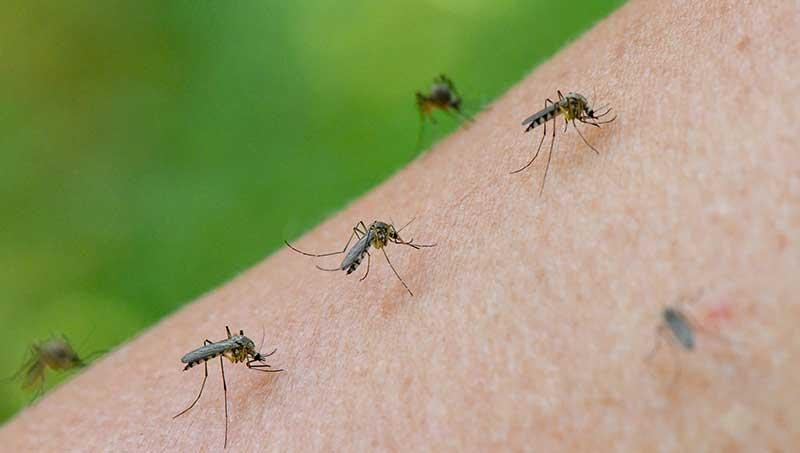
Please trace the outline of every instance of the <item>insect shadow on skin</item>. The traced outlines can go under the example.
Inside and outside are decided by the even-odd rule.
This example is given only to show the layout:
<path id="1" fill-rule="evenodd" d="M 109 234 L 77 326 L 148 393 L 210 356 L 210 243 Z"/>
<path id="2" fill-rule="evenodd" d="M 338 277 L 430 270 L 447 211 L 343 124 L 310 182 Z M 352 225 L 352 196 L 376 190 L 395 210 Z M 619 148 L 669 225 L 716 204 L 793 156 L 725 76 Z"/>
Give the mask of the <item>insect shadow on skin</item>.
<path id="1" fill-rule="evenodd" d="M 316 266 L 320 270 L 331 272 L 345 271 L 348 275 L 357 269 L 366 255 L 367 259 L 367 269 L 359 281 L 364 281 L 369 273 L 371 256 L 369 252 L 370 247 L 381 250 L 392 271 L 412 297 L 413 293 L 392 264 L 385 249 L 389 243 L 409 246 L 415 249 L 433 247 L 437 244 L 415 244 L 413 240 L 407 241 L 402 240 L 399 233 L 411 223 L 413 219 L 397 231 L 393 224 L 375 220 L 368 227 L 362 220 L 354 226 L 350 237 L 341 251 L 318 254 L 304 252 L 291 245 L 288 241 L 284 241 L 287 247 L 296 252 L 306 256 L 315 257 L 323 257 L 339 255 L 346 253 L 345 257 L 339 267 L 333 269 Z M 357 241 L 348 252 L 348 248 L 354 237 L 358 237 Z"/>
<path id="2" fill-rule="evenodd" d="M 552 120 L 552 134 L 546 166 L 539 193 L 542 194 L 549 169 L 554 146 L 556 127 L 556 120 L 557 116 L 563 116 L 565 122 L 564 133 L 571 122 L 578 134 L 586 145 L 598 155 L 598 150 L 588 142 L 579 129 L 576 122 L 587 124 L 600 128 L 604 124 L 608 124 L 617 119 L 616 114 L 611 120 L 597 121 L 610 113 L 612 110 L 609 106 L 604 112 L 597 114 L 584 96 L 578 93 L 570 92 L 565 96 L 558 90 L 558 102 L 553 102 L 549 97 L 545 100 L 543 109 L 527 118 L 522 122 L 522 126 L 527 126 L 524 132 L 533 130 L 540 125 L 543 125 L 543 134 L 535 154 L 527 164 L 517 170 L 510 172 L 510 174 L 518 173 L 526 169 L 534 163 L 538 156 L 547 133 L 547 122 Z"/>
<path id="3" fill-rule="evenodd" d="M 57 336 L 52 336 L 46 340 L 32 344 L 30 348 L 29 356 L 15 374 L 5 380 L 9 381 L 17 379 L 20 375 L 24 374 L 22 388 L 26 390 L 36 388 L 33 401 L 43 393 L 46 370 L 59 371 L 68 371 L 86 367 L 92 357 L 105 353 L 105 351 L 95 351 L 82 358 L 77 354 L 66 335 Z"/>
<path id="4" fill-rule="evenodd" d="M 430 93 L 426 95 L 418 91 L 416 93 L 416 103 L 420 118 L 420 124 L 415 150 L 420 148 L 426 121 L 429 118 L 432 123 L 436 125 L 436 120 L 432 113 L 438 109 L 453 117 L 460 118 L 469 122 L 473 121 L 471 117 L 462 111 L 462 98 L 451 79 L 442 74 L 435 78 L 431 87 Z"/>
<path id="5" fill-rule="evenodd" d="M 204 367 L 204 377 L 198 395 L 188 407 L 173 417 L 175 419 L 192 409 L 201 397 L 208 375 L 207 361 L 218 356 L 220 360 L 224 397 L 225 419 L 224 449 L 227 447 L 228 416 L 227 403 L 227 388 L 222 357 L 226 357 L 233 363 L 245 363 L 248 369 L 264 372 L 280 372 L 284 369 L 267 369 L 272 367 L 265 363 L 265 359 L 276 352 L 277 348 L 268 354 L 259 353 L 261 346 L 257 350 L 253 341 L 244 335 L 243 330 L 240 330 L 238 335 L 232 335 L 230 329 L 226 325 L 227 339 L 215 342 L 206 339 L 203 346 L 186 354 L 181 358 L 181 362 L 186 364 L 183 371 L 188 370 L 194 366 L 203 363 Z"/>
<path id="6" fill-rule="evenodd" d="M 681 374 L 681 369 L 675 354 L 680 350 L 687 352 L 694 352 L 698 347 L 698 333 L 704 333 L 703 337 L 712 337 L 730 345 L 729 341 L 705 329 L 687 312 L 675 306 L 666 306 L 659 315 L 661 319 L 655 333 L 655 342 L 651 351 L 645 358 L 645 362 L 650 362 L 655 356 L 665 338 L 674 346 L 669 348 L 673 357 L 674 368 L 671 386 L 677 382 Z M 699 295 L 692 299 L 698 300 Z"/>

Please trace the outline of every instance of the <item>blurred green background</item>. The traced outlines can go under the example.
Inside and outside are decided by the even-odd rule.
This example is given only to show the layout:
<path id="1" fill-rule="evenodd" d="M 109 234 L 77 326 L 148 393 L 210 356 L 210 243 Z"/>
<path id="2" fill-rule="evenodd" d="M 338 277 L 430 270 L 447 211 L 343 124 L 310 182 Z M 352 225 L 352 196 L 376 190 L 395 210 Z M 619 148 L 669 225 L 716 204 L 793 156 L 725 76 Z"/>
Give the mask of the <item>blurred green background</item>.
<path id="1" fill-rule="evenodd" d="M 449 74 L 464 97 L 464 108 L 473 114 L 528 73 L 535 66 L 623 2 L 619 1 L 497 1 L 486 0 L 374 1 L 62 1 L 0 1 L 0 315 L 0 377 L 12 375 L 22 363 L 31 342 L 54 333 L 67 333 L 80 354 L 114 347 L 187 302 L 236 275 L 281 246 L 282 238 L 293 238 L 392 174 L 420 153 L 414 148 L 418 125 L 413 92 L 429 89 L 433 76 Z M 5 420 L 31 400 L 20 388 L 20 381 L 0 381 L 0 420 Z M 427 127 L 423 148 L 459 125 L 441 113 L 437 127 Z M 48 388 L 65 377 L 48 372 Z"/>

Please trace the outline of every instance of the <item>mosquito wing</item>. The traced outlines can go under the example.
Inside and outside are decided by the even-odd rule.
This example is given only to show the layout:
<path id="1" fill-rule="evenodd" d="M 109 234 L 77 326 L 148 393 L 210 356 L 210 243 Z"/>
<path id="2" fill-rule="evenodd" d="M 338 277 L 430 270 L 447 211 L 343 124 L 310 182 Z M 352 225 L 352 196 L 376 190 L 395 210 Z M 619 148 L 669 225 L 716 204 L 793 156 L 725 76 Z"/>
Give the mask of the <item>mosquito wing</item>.
<path id="1" fill-rule="evenodd" d="M 238 347 L 235 338 L 227 339 L 214 343 L 205 345 L 188 353 L 181 358 L 181 363 L 193 363 L 216 356 L 234 348 Z"/>
<path id="2" fill-rule="evenodd" d="M 366 234 L 357 242 L 351 248 L 347 253 L 341 264 L 340 269 L 349 271 L 348 273 L 353 272 L 360 264 L 366 252 L 369 247 L 374 236 L 373 230 L 368 230 Z"/>
<path id="3" fill-rule="evenodd" d="M 542 118 L 549 117 L 554 113 L 557 105 L 553 104 L 533 114 L 524 120 L 521 124 L 522 126 L 533 123 L 537 125 L 541 122 Z"/>

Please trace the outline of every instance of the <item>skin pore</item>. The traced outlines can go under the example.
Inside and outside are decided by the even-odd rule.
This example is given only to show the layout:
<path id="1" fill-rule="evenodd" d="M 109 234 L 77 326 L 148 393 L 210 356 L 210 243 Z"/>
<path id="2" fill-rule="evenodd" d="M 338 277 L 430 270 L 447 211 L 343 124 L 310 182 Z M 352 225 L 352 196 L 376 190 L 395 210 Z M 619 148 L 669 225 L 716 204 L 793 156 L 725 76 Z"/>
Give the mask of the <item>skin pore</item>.
<path id="1" fill-rule="evenodd" d="M 698 451 L 785 451 L 800 444 L 800 397 L 795 385 L 800 374 L 800 303 L 800 128 L 800 17 L 794 2 L 723 1 L 687 3 L 635 1 L 628 4 L 525 78 L 466 127 L 449 137 L 390 179 L 293 244 L 304 251 L 325 252 L 340 249 L 357 221 L 417 219 L 401 233 L 404 239 L 438 246 L 419 250 L 390 243 L 385 250 L 415 296 L 410 297 L 378 251 L 373 252 L 369 278 L 358 282 L 365 263 L 353 274 L 318 272 L 313 266 L 336 267 L 342 257 L 314 259 L 283 249 L 229 283 L 180 310 L 32 405 L 0 429 L 0 443 L 10 451 L 81 450 L 193 451 L 222 449 L 224 418 L 219 362 L 211 361 L 204 395 L 190 413 L 171 419 L 195 397 L 203 377 L 202 366 L 182 373 L 179 357 L 209 340 L 225 339 L 225 324 L 257 339 L 266 328 L 263 352 L 279 349 L 267 362 L 287 371 L 268 375 L 226 362 L 229 407 L 228 450 L 440 450 L 632 451 L 692 449 Z M 535 164 L 521 174 L 508 174 L 528 162 L 543 129 L 525 133 L 519 123 L 559 90 L 580 92 L 598 107 L 609 103 L 620 118 L 601 129 L 578 125 L 599 156 L 557 118 L 556 145 L 543 195 L 538 195 L 549 141 Z M 696 348 L 688 352 L 666 337 L 650 359 L 664 308 L 676 304 L 696 323 Z"/>

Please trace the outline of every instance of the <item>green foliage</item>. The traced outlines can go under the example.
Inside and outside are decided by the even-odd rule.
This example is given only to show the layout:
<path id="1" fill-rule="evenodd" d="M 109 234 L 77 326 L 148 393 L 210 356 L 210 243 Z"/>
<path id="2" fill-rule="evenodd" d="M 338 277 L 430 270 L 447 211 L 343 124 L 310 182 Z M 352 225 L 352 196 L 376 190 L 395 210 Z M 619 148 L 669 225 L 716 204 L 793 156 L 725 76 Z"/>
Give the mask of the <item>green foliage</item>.
<path id="1" fill-rule="evenodd" d="M 111 348 L 254 263 L 376 184 L 414 158 L 418 120 L 413 92 L 428 89 L 433 77 L 443 72 L 452 77 L 465 99 L 465 108 L 473 113 L 622 2 L 433 0 L 427 1 L 238 1 L 32 2 L 17 0 L 0 5 L 0 220 L 0 320 L 0 377 L 14 374 L 32 341 L 65 332 L 81 353 Z M 6 419 L 29 401 L 16 382 L 0 382 L 0 420 Z M 426 129 L 425 147 L 459 125 L 443 116 L 436 127 Z M 48 372 L 49 386 L 63 378 Z"/>

